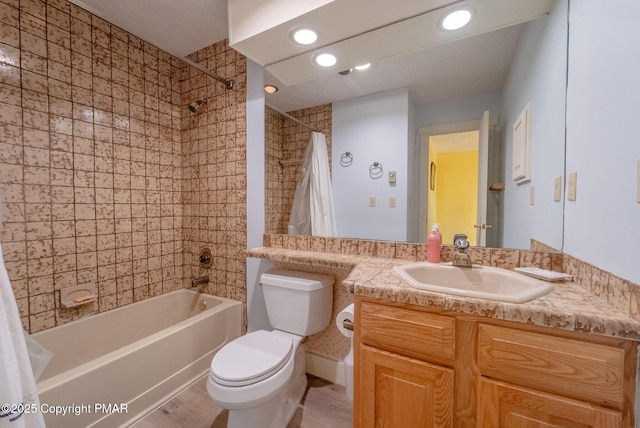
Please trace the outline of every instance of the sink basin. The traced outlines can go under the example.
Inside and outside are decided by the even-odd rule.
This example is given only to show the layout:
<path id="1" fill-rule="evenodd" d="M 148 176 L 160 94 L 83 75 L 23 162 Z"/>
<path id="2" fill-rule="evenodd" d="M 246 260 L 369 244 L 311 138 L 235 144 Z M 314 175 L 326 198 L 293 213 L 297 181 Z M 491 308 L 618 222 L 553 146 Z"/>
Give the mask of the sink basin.
<path id="1" fill-rule="evenodd" d="M 413 287 L 426 290 L 462 296 L 507 302 L 522 303 L 541 296 L 551 291 L 552 287 L 551 283 L 526 276 L 513 271 L 495 267 L 481 266 L 475 266 L 471 268 L 455 267 L 449 264 L 434 264 L 426 262 L 420 262 L 395 266 L 393 270 L 400 278 Z"/>

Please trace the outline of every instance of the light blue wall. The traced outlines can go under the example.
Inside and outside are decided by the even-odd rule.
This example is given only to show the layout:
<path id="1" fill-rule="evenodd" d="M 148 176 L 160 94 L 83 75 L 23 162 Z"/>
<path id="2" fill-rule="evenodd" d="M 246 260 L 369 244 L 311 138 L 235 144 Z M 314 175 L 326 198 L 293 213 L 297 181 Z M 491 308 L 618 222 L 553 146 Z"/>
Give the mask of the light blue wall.
<path id="1" fill-rule="evenodd" d="M 264 71 L 262 67 L 250 60 L 247 60 L 247 101 L 246 105 L 247 137 L 247 248 L 262 247 L 265 227 L 265 124 L 264 88 Z M 247 305 L 248 327 L 249 332 L 261 329 L 270 329 L 270 325 L 264 302 L 264 297 L 259 282 L 260 275 L 274 265 L 271 261 L 260 259 L 247 258 L 246 274 L 247 278 Z"/>
<path id="2" fill-rule="evenodd" d="M 408 100 L 408 110 L 409 114 L 408 121 L 408 148 L 407 171 L 407 240 L 411 242 L 418 242 L 419 236 L 419 214 L 420 192 L 420 183 L 419 179 L 420 169 L 420 144 L 415 119 L 416 109 L 410 98 Z"/>
<path id="3" fill-rule="evenodd" d="M 429 104 L 417 105 L 415 109 L 415 120 L 417 128 L 460 122 L 480 120 L 484 111 L 490 111 L 493 115 L 497 116 L 501 109 L 501 91 L 498 90 L 490 92 L 459 99 L 444 102 Z"/>
<path id="4" fill-rule="evenodd" d="M 407 88 L 390 91 L 332 104 L 332 179 L 338 236 L 356 238 L 407 241 L 407 191 L 409 124 L 409 100 Z M 372 179 L 369 174 L 369 167 L 376 161 L 382 164 L 384 173 L 379 179 Z M 341 155 L 347 151 L 353 153 L 353 163 L 346 168 L 340 164 Z M 396 185 L 390 185 L 388 176 L 389 171 L 396 171 Z M 396 197 L 396 208 L 389 207 L 389 199 L 392 195 Z M 369 207 L 370 196 L 376 197 L 376 208 Z"/>
<path id="5" fill-rule="evenodd" d="M 640 241 L 640 204 L 636 202 L 636 167 L 640 154 L 640 133 L 637 128 L 640 117 L 640 37 L 637 20 L 640 15 L 640 3 L 636 0 L 618 0 L 612 3 L 599 0 L 571 1 L 570 22 L 570 35 L 569 76 L 567 115 L 567 172 L 577 172 L 577 201 L 566 203 L 565 222 L 565 252 L 636 282 L 640 282 L 640 259 L 637 248 Z"/>
<path id="6" fill-rule="evenodd" d="M 504 193 L 503 238 L 502 246 L 510 248 L 529 248 L 531 237 L 556 249 L 562 249 L 563 223 L 563 206 L 562 199 L 558 202 L 553 201 L 554 178 L 564 174 L 565 109 L 567 41 L 567 0 L 558 0 L 548 16 L 527 23 L 520 37 L 515 55 L 503 88 L 502 113 L 500 118 L 501 136 L 501 146 L 504 151 L 506 188 Z M 532 137 L 531 182 L 517 185 L 512 177 L 512 153 L 513 123 L 529 101 L 531 103 L 533 124 Z M 530 191 L 532 185 L 535 191 L 535 205 L 530 205 Z"/>

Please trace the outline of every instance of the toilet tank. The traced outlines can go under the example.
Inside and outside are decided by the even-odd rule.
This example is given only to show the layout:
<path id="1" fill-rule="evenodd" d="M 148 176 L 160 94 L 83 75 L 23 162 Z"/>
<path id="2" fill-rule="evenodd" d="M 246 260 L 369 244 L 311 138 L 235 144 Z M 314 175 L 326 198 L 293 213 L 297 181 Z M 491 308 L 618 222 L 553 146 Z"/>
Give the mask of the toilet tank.
<path id="1" fill-rule="evenodd" d="M 333 277 L 328 275 L 296 271 L 274 268 L 262 274 L 260 280 L 264 292 L 265 302 L 270 323 L 275 329 L 303 336 L 307 336 L 323 330 L 329 325 L 331 319 L 333 298 Z"/>

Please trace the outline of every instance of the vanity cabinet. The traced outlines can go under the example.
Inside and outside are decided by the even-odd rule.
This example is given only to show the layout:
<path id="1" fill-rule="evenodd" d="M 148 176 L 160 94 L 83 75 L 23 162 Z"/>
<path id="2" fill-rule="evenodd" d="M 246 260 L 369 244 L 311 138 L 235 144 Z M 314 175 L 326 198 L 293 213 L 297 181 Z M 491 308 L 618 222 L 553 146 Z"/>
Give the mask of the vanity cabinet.
<path id="1" fill-rule="evenodd" d="M 370 303 L 361 303 L 360 308 L 360 328 L 356 334 L 359 339 L 359 346 L 356 352 L 358 360 L 357 389 L 358 411 L 354 412 L 356 427 L 401 427 L 405 428 L 432 427 L 453 427 L 454 373 L 452 367 L 455 353 L 454 340 L 455 319 L 448 317 Z"/>
<path id="2" fill-rule="evenodd" d="M 401 427 L 405 428 L 432 427 L 451 427 L 453 419 L 452 407 L 454 382 L 452 369 L 443 367 L 363 345 L 361 349 L 361 387 L 362 401 L 360 427 Z"/>
<path id="3" fill-rule="evenodd" d="M 513 428 L 556 427 L 606 427 L 611 428 L 623 426 L 621 412 L 595 406 L 590 403 L 544 393 L 531 389 L 518 386 L 481 377 L 479 381 L 478 395 L 479 399 L 478 416 L 478 428 Z"/>
<path id="4" fill-rule="evenodd" d="M 354 426 L 363 428 L 378 427 L 483 427 L 487 428 L 580 427 L 634 427 L 635 386 L 637 351 L 633 342 L 621 339 L 562 331 L 523 324 L 495 321 L 453 313 L 435 313 L 424 307 L 392 303 L 356 296 L 354 399 Z"/>
<path id="5" fill-rule="evenodd" d="M 625 348 L 582 341 L 480 323 L 478 330 L 478 365 L 481 376 L 478 385 L 478 427 L 495 428 L 560 426 L 583 427 L 622 427 L 622 410 L 624 406 L 624 378 Z"/>

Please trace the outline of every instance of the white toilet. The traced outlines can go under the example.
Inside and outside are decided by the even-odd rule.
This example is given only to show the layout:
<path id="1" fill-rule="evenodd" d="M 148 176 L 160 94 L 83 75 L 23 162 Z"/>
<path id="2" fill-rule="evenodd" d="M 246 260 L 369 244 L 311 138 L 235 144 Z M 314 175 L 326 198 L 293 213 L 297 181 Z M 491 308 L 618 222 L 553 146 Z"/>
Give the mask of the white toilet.
<path id="1" fill-rule="evenodd" d="M 207 384 L 208 393 L 218 405 L 229 410 L 227 428 L 285 428 L 292 417 L 306 389 L 305 354 L 302 342 L 304 337 L 321 331 L 329 325 L 332 311 L 333 280 L 331 276 L 278 269 L 272 269 L 262 275 L 261 279 L 269 321 L 275 330 L 271 331 L 261 330 L 247 334 L 225 345 L 213 358 Z"/>

